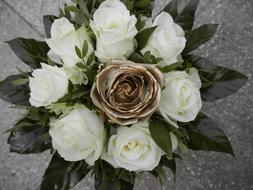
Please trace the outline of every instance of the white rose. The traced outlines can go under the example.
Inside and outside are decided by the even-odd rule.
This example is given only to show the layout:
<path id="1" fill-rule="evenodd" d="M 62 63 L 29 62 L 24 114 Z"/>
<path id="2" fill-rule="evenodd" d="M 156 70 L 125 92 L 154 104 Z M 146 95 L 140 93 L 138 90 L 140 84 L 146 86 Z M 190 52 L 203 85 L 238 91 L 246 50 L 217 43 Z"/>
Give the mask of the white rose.
<path id="1" fill-rule="evenodd" d="M 66 73 L 63 68 L 60 68 L 56 66 L 52 66 L 41 63 L 42 68 L 40 69 L 33 70 L 32 77 L 30 77 L 29 86 L 31 91 L 30 94 L 30 98 L 29 100 L 31 105 L 35 107 L 46 106 L 50 105 L 52 103 L 57 101 L 61 98 L 68 93 L 68 77 Z"/>
<path id="2" fill-rule="evenodd" d="M 92 166 L 96 160 L 100 157 L 102 150 L 105 135 L 104 134 L 104 126 L 102 121 L 96 114 L 92 112 L 84 106 L 79 105 L 68 114 L 56 120 L 52 120 L 50 123 L 50 128 L 49 133 L 52 138 L 52 142 L 53 146 L 64 159 L 68 161 L 74 161 L 85 160 L 88 164 Z"/>
<path id="3" fill-rule="evenodd" d="M 200 94 L 201 82 L 198 73 L 197 69 L 192 68 L 187 74 L 185 71 L 176 71 L 165 74 L 165 88 L 162 92 L 162 94 L 159 106 L 159 110 L 163 117 L 169 122 L 173 123 L 173 121 L 189 122 L 195 119 L 200 110 L 202 106 L 201 96 Z"/>
<path id="4" fill-rule="evenodd" d="M 63 61 L 64 66 L 71 67 L 73 67 L 77 63 L 81 61 L 81 60 L 77 55 L 75 50 L 75 46 L 77 46 L 81 51 L 83 45 L 86 40 L 88 44 L 88 52 L 84 59 L 86 61 L 93 51 L 93 49 L 92 44 L 85 27 L 83 26 L 76 30 L 75 29 L 74 25 L 70 23 L 68 19 L 64 17 L 63 17 L 59 19 L 56 19 L 52 25 L 51 30 L 51 38 L 46 40 L 47 43 L 50 48 L 48 55 L 52 60 L 58 63 L 62 63 Z"/>
<path id="5" fill-rule="evenodd" d="M 135 36 L 138 32 L 135 26 L 137 20 L 135 16 L 131 16 L 130 13 L 124 4 L 118 0 L 107 0 L 103 2 L 95 12 L 93 17 L 93 21 L 91 21 L 90 25 L 97 38 L 96 51 L 96 55 L 101 62 L 106 62 L 113 59 L 127 59 L 134 50 Z"/>
<path id="6" fill-rule="evenodd" d="M 174 23 L 173 19 L 172 18 L 169 13 L 163 12 L 159 15 L 158 15 L 153 24 L 153 26 L 157 26 L 156 30 L 154 32 L 151 36 L 147 43 L 147 44 L 141 51 L 144 56 L 144 52 L 150 51 L 152 55 L 153 55 L 158 58 L 162 58 L 163 59 L 160 63 L 159 61 L 159 66 L 163 67 L 177 62 L 181 59 L 180 55 L 183 50 L 185 47 L 186 40 L 185 38 L 185 34 L 183 30 L 178 24 Z"/>
<path id="7" fill-rule="evenodd" d="M 159 163 L 162 155 L 162 151 L 156 144 L 152 138 L 149 131 L 148 127 L 148 123 L 140 123 L 135 124 L 130 127 L 119 127 L 116 135 L 111 136 L 108 147 L 108 152 L 104 151 L 102 155 L 102 159 L 106 160 L 116 168 L 124 168 L 130 171 L 152 171 Z"/>

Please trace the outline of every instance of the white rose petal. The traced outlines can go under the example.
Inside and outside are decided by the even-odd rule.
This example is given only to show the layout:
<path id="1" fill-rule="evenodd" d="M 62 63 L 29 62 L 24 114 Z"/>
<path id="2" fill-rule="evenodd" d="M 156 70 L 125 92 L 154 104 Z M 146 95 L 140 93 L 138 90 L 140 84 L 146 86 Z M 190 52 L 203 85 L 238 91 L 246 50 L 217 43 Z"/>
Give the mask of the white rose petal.
<path id="1" fill-rule="evenodd" d="M 135 124 L 130 127 L 122 127 L 118 128 L 116 135 L 111 136 L 108 147 L 108 152 L 104 151 L 102 155 L 102 159 L 106 160 L 116 168 L 124 168 L 130 171 L 152 171 L 159 163 L 162 155 L 162 151 L 156 144 L 152 138 L 149 131 L 148 127 L 148 123 L 144 124 L 140 122 Z"/>
<path id="2" fill-rule="evenodd" d="M 152 55 L 153 55 L 158 58 L 162 58 L 163 59 L 160 63 L 159 61 L 159 66 L 163 67 L 177 62 L 179 61 L 181 57 L 180 55 L 183 50 L 185 46 L 186 41 L 184 32 L 182 28 L 173 21 L 173 20 L 169 13 L 163 12 L 159 15 L 158 15 L 153 24 L 153 26 L 157 26 L 156 30 L 154 32 L 149 39 L 147 44 L 141 51 L 144 56 L 145 52 L 150 51 Z"/>
<path id="3" fill-rule="evenodd" d="M 29 86 L 31 91 L 29 100 L 32 106 L 37 107 L 50 105 L 52 103 L 57 101 L 62 97 L 68 92 L 68 77 L 66 73 L 63 68 L 59 68 L 59 67 L 47 65 L 42 63 L 42 67 L 43 68 L 34 70 L 31 77 L 30 78 Z"/>
<path id="4" fill-rule="evenodd" d="M 50 59 L 58 63 L 62 63 L 65 65 L 63 66 L 71 67 L 75 66 L 77 63 L 81 61 L 79 57 L 77 55 L 75 50 L 75 46 L 76 46 L 80 49 L 82 49 L 82 47 L 85 41 L 89 42 L 88 43 L 88 52 L 84 59 L 86 61 L 93 51 L 93 49 L 92 44 L 85 27 L 81 26 L 79 29 L 75 30 L 74 25 L 69 22 L 67 18 L 63 17 L 59 19 L 56 19 L 52 25 L 51 32 L 51 38 L 46 40 L 47 43 L 50 48 L 48 55 Z"/>
<path id="5" fill-rule="evenodd" d="M 102 121 L 96 114 L 92 112 L 84 106 L 79 105 L 73 110 L 68 114 L 56 120 L 52 120 L 50 123 L 50 128 L 49 133 L 52 138 L 52 142 L 53 146 L 64 159 L 68 161 L 74 161 L 85 160 L 88 164 L 92 166 L 96 160 L 98 160 L 101 154 L 103 146 L 105 134 L 104 133 L 104 126 Z"/>
<path id="6" fill-rule="evenodd" d="M 129 11 L 123 3 L 118 0 L 107 0 L 103 2 L 95 12 L 93 17 L 93 21 L 91 21 L 90 25 L 97 38 L 96 51 L 96 55 L 101 62 L 106 62 L 110 60 L 117 59 L 121 60 L 127 59 L 134 50 L 135 36 L 138 32 L 135 26 L 137 20 L 135 16 L 131 16 Z"/>
<path id="7" fill-rule="evenodd" d="M 161 101 L 160 100 L 159 110 L 163 117 L 170 123 L 175 124 L 176 121 L 185 122 L 193 121 L 196 117 L 200 110 L 202 106 L 200 91 L 201 83 L 197 70 L 193 68 L 187 73 L 184 71 L 176 71 L 165 74 L 165 88 L 162 92 Z"/>

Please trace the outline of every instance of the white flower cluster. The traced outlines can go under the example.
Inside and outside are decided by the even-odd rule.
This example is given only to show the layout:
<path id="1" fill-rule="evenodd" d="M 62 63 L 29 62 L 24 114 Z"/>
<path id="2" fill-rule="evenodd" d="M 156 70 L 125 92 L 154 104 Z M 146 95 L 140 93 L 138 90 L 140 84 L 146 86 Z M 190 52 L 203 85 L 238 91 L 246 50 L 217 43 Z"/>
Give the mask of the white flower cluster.
<path id="1" fill-rule="evenodd" d="M 42 68 L 34 70 L 30 79 L 30 101 L 31 105 L 36 107 L 49 106 L 56 102 L 68 93 L 69 80 L 74 84 L 85 84 L 86 76 L 79 69 L 76 65 L 82 61 L 87 61 L 88 57 L 94 52 L 99 61 L 103 63 L 113 60 L 127 60 L 134 51 L 136 42 L 135 37 L 138 32 L 136 28 L 137 18 L 129 12 L 125 5 L 118 0 L 105 0 L 95 12 L 93 18 L 90 22 L 90 26 L 96 37 L 96 43 L 94 47 L 88 34 L 87 29 L 83 26 L 77 29 L 65 18 L 61 18 L 54 21 L 51 30 L 51 38 L 46 40 L 47 43 L 50 48 L 48 55 L 50 59 L 58 64 L 58 66 L 52 66 L 41 63 Z M 65 160 L 72 161 L 85 160 L 89 165 L 93 165 L 97 159 L 101 158 L 107 161 L 117 168 L 124 168 L 130 171 L 151 171 L 158 165 L 161 157 L 164 153 L 153 140 L 148 129 L 148 122 L 138 122 L 129 127 L 118 127 L 116 134 L 110 137 L 108 148 L 105 148 L 105 133 L 103 121 L 96 113 L 90 110 L 83 105 L 76 105 L 67 113 L 62 114 L 58 119 L 52 119 L 50 125 L 50 134 L 53 146 Z M 200 92 L 201 83 L 198 73 L 196 69 L 191 69 L 188 73 L 184 71 L 176 71 L 165 73 L 165 88 L 162 90 L 160 104 L 157 109 L 165 120 L 177 127 L 177 121 L 182 122 L 188 122 L 194 120 L 202 106 Z M 163 67 L 174 63 L 181 59 L 180 55 L 184 48 L 186 41 L 184 32 L 180 26 L 174 23 L 173 19 L 168 13 L 162 12 L 154 21 L 151 26 L 158 26 L 147 42 L 147 45 L 141 51 L 142 55 L 149 50 L 156 58 L 163 58 L 159 65 Z M 88 45 L 88 53 L 81 59 L 76 52 L 76 46 L 81 50 L 85 40 Z M 171 135 L 173 150 L 177 148 L 178 140 L 172 132 Z"/>

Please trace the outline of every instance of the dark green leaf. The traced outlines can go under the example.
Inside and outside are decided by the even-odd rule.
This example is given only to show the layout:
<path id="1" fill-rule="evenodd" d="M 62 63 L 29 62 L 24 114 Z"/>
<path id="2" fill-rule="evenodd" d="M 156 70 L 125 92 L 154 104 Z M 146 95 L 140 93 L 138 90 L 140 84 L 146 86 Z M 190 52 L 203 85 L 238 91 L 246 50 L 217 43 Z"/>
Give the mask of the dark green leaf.
<path id="1" fill-rule="evenodd" d="M 142 31 L 140 30 L 144 29 L 146 20 L 141 20 L 139 17 L 137 24 L 136 22 L 136 27 L 138 31 Z"/>
<path id="2" fill-rule="evenodd" d="M 39 126 L 36 124 L 31 122 L 29 119 L 25 118 L 17 123 L 13 129 L 12 128 L 11 133 L 8 140 L 8 144 L 10 145 L 10 152 L 15 152 L 21 154 L 41 153 L 42 152 L 46 150 L 51 148 L 51 139 L 48 133 L 49 128 L 47 127 L 43 127 Z"/>
<path id="3" fill-rule="evenodd" d="M 135 8 L 138 8 L 136 9 L 141 8 L 146 8 L 150 5 L 151 1 L 152 0 L 138 0 L 140 1 L 136 1 L 135 5 L 134 3 Z"/>
<path id="4" fill-rule="evenodd" d="M 138 49 L 140 49 L 144 48 L 148 41 L 150 37 L 153 33 L 157 27 L 158 26 L 156 26 L 149 28 L 145 29 L 139 33 L 137 34 L 136 39 L 138 43 Z"/>
<path id="5" fill-rule="evenodd" d="M 96 63 L 91 65 L 86 73 L 89 81 L 89 84 L 92 85 L 94 81 L 97 74 L 98 69 L 99 65 Z"/>
<path id="6" fill-rule="evenodd" d="M 129 58 L 129 60 L 130 60 L 136 63 L 143 63 L 144 61 L 143 60 L 143 56 L 139 53 L 135 52 L 132 54 L 131 55 Z"/>
<path id="7" fill-rule="evenodd" d="M 75 46 L 75 50 L 76 54 L 79 58 L 82 58 L 82 54 L 81 51 L 78 46 Z"/>
<path id="8" fill-rule="evenodd" d="M 146 63 L 152 63 L 152 56 L 150 51 L 148 51 L 144 53 L 143 58 L 143 62 Z"/>
<path id="9" fill-rule="evenodd" d="M 186 33 L 189 33 L 191 30 L 193 26 L 194 22 L 195 13 L 199 3 L 199 0 L 190 0 L 190 1 L 182 11 L 176 18 L 175 21 L 183 28 Z"/>
<path id="10" fill-rule="evenodd" d="M 98 190 L 133 190 L 135 179 L 135 174 L 134 172 L 130 172 L 126 170 L 122 169 L 115 169 L 113 166 L 106 162 L 102 160 L 99 160 L 95 162 L 95 163 L 93 171 L 95 175 L 95 189 Z"/>
<path id="11" fill-rule="evenodd" d="M 87 65 L 91 65 L 95 60 L 95 52 L 91 53 L 93 54 L 90 54 L 87 60 Z"/>
<path id="12" fill-rule="evenodd" d="M 57 17 L 52 15 L 47 15 L 43 16 L 43 21 L 45 32 L 48 38 L 52 37 L 51 36 L 51 27 L 55 19 L 57 19 Z"/>
<path id="13" fill-rule="evenodd" d="M 174 178 L 174 181 L 176 181 L 176 163 L 175 159 L 169 160 L 166 156 L 162 156 L 161 160 L 161 164 L 165 166 L 171 170 L 173 174 Z"/>
<path id="14" fill-rule="evenodd" d="M 203 44 L 210 40 L 215 34 L 217 30 L 218 25 L 216 24 L 207 24 L 200 26 L 201 27 L 195 29 L 191 31 L 187 37 L 186 47 L 185 48 L 183 53 L 186 54 L 196 49 Z"/>
<path id="15" fill-rule="evenodd" d="M 75 65 L 81 69 L 87 69 L 87 65 L 86 65 L 83 63 L 80 62 Z"/>
<path id="16" fill-rule="evenodd" d="M 162 10 L 168 13 L 175 19 L 178 15 L 178 13 L 177 0 L 172 0 L 172 1 L 168 3 L 168 5 Z"/>
<path id="17" fill-rule="evenodd" d="M 165 73 L 178 69 L 182 68 L 183 65 L 182 62 L 177 62 L 179 63 L 175 63 L 162 68 L 158 68 L 164 73 Z"/>
<path id="18" fill-rule="evenodd" d="M 206 78 L 209 82 L 210 80 L 210 84 L 201 88 L 202 99 L 206 101 L 214 101 L 221 98 L 234 94 L 237 91 L 244 85 L 247 80 L 247 76 L 246 76 L 241 73 L 237 71 L 233 70 L 223 67 L 213 65 L 212 63 L 205 59 L 201 57 L 197 56 L 188 56 L 187 59 L 191 62 L 194 67 L 198 68 L 200 76 Z M 206 81 L 201 81 L 204 82 Z"/>
<path id="19" fill-rule="evenodd" d="M 123 2 L 126 6 L 129 11 L 132 11 L 134 8 L 134 1 L 132 0 L 123 0 Z"/>
<path id="20" fill-rule="evenodd" d="M 43 177 L 42 184 L 41 182 L 40 190 L 64 190 L 69 189 L 73 187 L 77 184 L 89 173 L 91 169 L 90 168 L 84 161 L 76 162 L 70 162 L 66 161 L 62 158 L 60 156 L 58 153 L 55 153 L 52 158 L 50 163 Z"/>
<path id="21" fill-rule="evenodd" d="M 166 153 L 169 158 L 172 158 L 172 144 L 171 140 L 170 131 L 167 126 L 168 124 L 165 122 L 160 120 L 157 120 L 150 122 L 149 127 L 150 132 L 152 137 L 158 146 Z"/>
<path id="22" fill-rule="evenodd" d="M 153 173 L 154 171 L 157 178 L 158 176 L 158 180 L 159 179 L 161 184 L 163 184 L 163 182 L 164 182 L 166 178 L 166 174 L 162 166 L 160 165 L 159 165 L 154 169 Z"/>
<path id="23" fill-rule="evenodd" d="M 13 82 L 18 81 L 16 80 L 24 79 L 24 77 L 21 73 L 20 75 L 15 75 L 7 77 L 5 80 L 1 81 L 0 82 L 0 98 L 10 103 L 18 105 L 29 105 L 29 87 L 27 83 L 22 85 L 13 85 Z M 26 77 L 25 79 L 27 79 Z"/>
<path id="24" fill-rule="evenodd" d="M 88 47 L 89 49 L 87 40 L 85 40 L 82 47 L 82 57 L 85 57 L 86 56 L 88 52 Z"/>
<path id="25" fill-rule="evenodd" d="M 186 128 L 188 132 L 190 137 L 190 141 L 188 142 L 188 146 L 190 149 L 197 150 L 214 151 L 228 153 L 234 156 L 234 153 L 231 145 L 227 136 L 226 135 L 219 126 L 220 124 L 202 113 L 200 113 L 194 122 L 190 122 L 192 123 Z"/>
<path id="26" fill-rule="evenodd" d="M 125 181 L 126 180 L 118 179 L 116 178 L 112 180 L 112 179 L 105 175 L 101 176 L 96 175 L 95 178 L 95 189 L 98 190 L 133 190 L 134 186 L 134 185 L 130 183 Z"/>
<path id="27" fill-rule="evenodd" d="M 17 56 L 18 57 L 25 63 L 30 67 L 33 69 L 36 69 L 41 67 L 40 63 L 47 63 L 47 54 L 49 50 L 49 49 L 48 45 L 44 42 L 40 41 L 37 41 L 33 39 L 18 38 L 10 41 L 7 41 L 8 44 Z"/>

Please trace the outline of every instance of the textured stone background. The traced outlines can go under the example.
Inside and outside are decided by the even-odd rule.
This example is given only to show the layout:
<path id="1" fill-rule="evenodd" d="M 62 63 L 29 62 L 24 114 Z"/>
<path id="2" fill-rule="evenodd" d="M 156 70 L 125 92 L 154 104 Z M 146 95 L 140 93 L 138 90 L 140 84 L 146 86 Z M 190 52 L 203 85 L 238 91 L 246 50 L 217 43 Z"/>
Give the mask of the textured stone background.
<path id="1" fill-rule="evenodd" d="M 206 23 L 220 23 L 218 35 L 209 43 L 197 52 L 209 58 L 217 64 L 234 68 L 244 73 L 249 77 L 249 81 L 237 94 L 211 104 L 205 104 L 204 109 L 214 118 L 223 123 L 223 128 L 229 136 L 238 159 L 234 159 L 230 156 L 217 153 L 193 152 L 182 161 L 178 162 L 177 184 L 173 184 L 171 173 L 167 170 L 168 178 L 163 187 L 153 178 L 147 175 L 139 177 L 135 190 L 159 190 L 163 189 L 188 190 L 253 190 L 253 184 L 253 81 L 252 77 L 253 69 L 253 0 L 201 0 L 201 5 L 197 14 L 197 21 L 196 26 Z M 63 0 L 0 0 L 0 80 L 16 72 L 15 66 L 25 68 L 23 64 L 19 61 L 3 41 L 22 36 L 23 37 L 35 38 L 39 39 L 44 38 L 42 19 L 42 15 L 50 13 L 57 14 L 58 6 L 64 2 Z M 7 135 L 2 133 L 7 129 L 10 128 L 19 115 L 19 111 L 7 109 L 10 105 L 0 100 L 0 170 L 0 190 L 35 190 L 38 185 L 50 159 L 48 152 L 38 155 L 19 155 L 8 152 Z M 89 190 L 94 189 L 92 179 L 86 179 L 75 188 L 77 190 Z M 156 12 L 168 2 L 163 0 L 156 1 Z M 181 0 L 182 4 L 188 0 Z"/>

